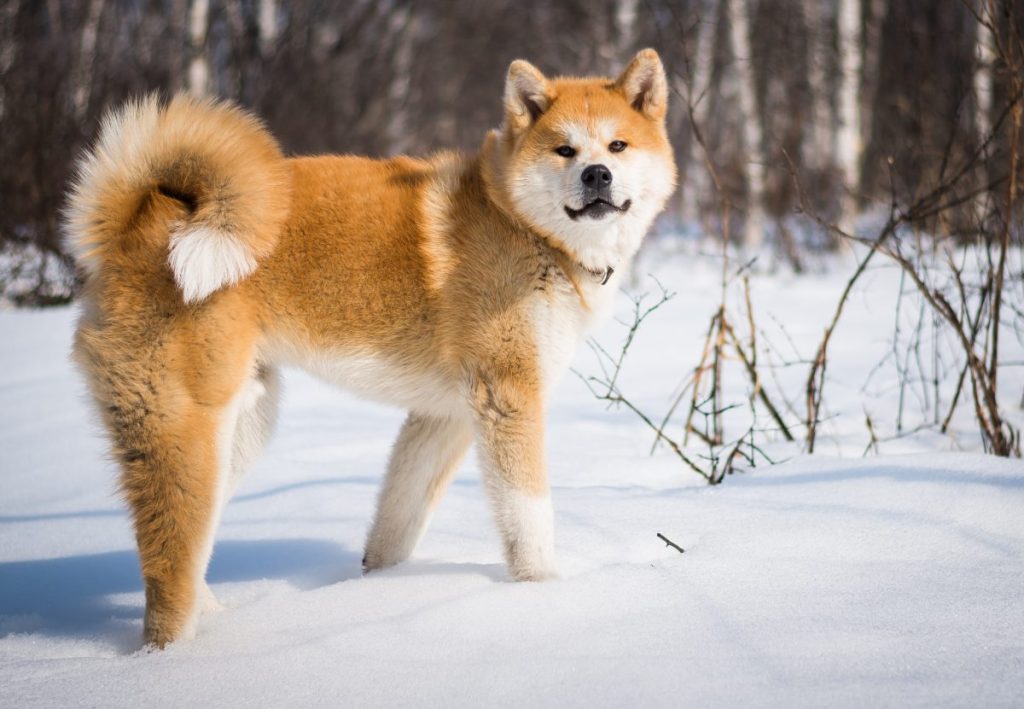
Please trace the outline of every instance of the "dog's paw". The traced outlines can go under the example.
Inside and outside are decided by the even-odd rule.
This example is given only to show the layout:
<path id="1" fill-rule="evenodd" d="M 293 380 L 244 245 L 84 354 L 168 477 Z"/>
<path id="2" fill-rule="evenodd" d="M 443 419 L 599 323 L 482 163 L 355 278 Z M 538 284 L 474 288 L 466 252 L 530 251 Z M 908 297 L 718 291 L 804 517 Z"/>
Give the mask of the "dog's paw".
<path id="1" fill-rule="evenodd" d="M 538 545 L 521 545 L 507 550 L 508 569 L 512 580 L 534 582 L 551 580 L 559 578 L 553 550 L 549 545 L 542 544 Z"/>
<path id="2" fill-rule="evenodd" d="M 195 637 L 198 617 L 198 612 L 193 612 L 190 617 L 182 617 L 182 613 L 170 612 L 162 612 L 147 606 L 144 618 L 143 629 L 143 650 L 147 652 L 164 649 L 170 643 L 191 639 Z"/>
<path id="3" fill-rule="evenodd" d="M 561 578 L 557 569 L 553 564 L 548 566 L 520 568 L 510 568 L 510 573 L 513 579 L 518 582 L 538 582 L 554 580 Z"/>
<path id="4" fill-rule="evenodd" d="M 384 554 L 377 554 L 367 551 L 362 560 L 362 571 L 364 575 L 376 571 L 388 568 L 395 565 L 405 559 L 396 559 Z"/>
<path id="5" fill-rule="evenodd" d="M 499 524 L 502 529 L 505 543 L 505 556 L 511 578 L 519 581 L 542 581 L 557 578 L 558 574 L 555 559 L 553 537 L 553 513 L 549 497 L 531 497 L 520 493 L 506 496 L 499 507 Z"/>
<path id="6" fill-rule="evenodd" d="M 414 550 L 416 538 L 408 535 L 397 535 L 384 533 L 379 529 L 375 528 L 371 533 L 366 545 L 362 562 L 363 573 L 388 568 L 407 560 Z"/>

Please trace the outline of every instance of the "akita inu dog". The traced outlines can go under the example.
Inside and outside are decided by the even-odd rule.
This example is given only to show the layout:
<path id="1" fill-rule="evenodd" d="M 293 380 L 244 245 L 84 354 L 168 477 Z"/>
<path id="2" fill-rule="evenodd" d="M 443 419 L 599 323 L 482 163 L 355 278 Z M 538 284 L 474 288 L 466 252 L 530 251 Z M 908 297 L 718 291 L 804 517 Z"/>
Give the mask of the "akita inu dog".
<path id="1" fill-rule="evenodd" d="M 144 639 L 157 647 L 193 633 L 199 611 L 212 599 L 204 579 L 220 511 L 270 432 L 278 402 L 278 367 L 295 364 L 365 396 L 403 406 L 410 412 L 394 446 L 365 550 L 366 571 L 393 565 L 409 557 L 463 455 L 475 439 L 511 576 L 522 581 L 554 577 L 552 513 L 543 452 L 545 396 L 590 327 L 609 310 L 623 272 L 675 186 L 675 167 L 665 128 L 667 85 L 660 59 L 650 49 L 639 52 L 619 78 L 546 78 L 525 60 L 511 63 L 504 91 L 504 126 L 487 134 L 478 156 L 440 153 L 427 159 L 336 156 L 286 158 L 258 120 L 231 105 L 179 96 L 162 106 L 155 97 L 128 104 L 106 116 L 96 145 L 82 160 L 66 214 L 67 239 L 85 275 L 82 313 L 73 349 L 108 428 L 134 521 L 146 594 Z"/>

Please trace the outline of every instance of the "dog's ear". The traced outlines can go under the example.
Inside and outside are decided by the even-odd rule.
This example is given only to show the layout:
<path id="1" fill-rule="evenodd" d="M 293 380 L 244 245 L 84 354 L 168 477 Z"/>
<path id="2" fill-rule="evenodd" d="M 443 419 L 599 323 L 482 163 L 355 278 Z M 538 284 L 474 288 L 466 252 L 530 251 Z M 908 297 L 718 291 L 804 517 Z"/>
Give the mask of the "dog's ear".
<path id="1" fill-rule="evenodd" d="M 615 83 L 616 90 L 620 91 L 633 108 L 654 120 L 664 120 L 667 111 L 668 97 L 667 82 L 664 69 L 657 52 L 648 48 L 640 51 L 625 69 Z"/>
<path id="2" fill-rule="evenodd" d="M 504 101 L 506 117 L 506 126 L 515 132 L 525 129 L 534 123 L 550 106 L 552 99 L 549 83 L 538 69 L 525 60 L 514 60 L 509 67 L 505 86 Z"/>

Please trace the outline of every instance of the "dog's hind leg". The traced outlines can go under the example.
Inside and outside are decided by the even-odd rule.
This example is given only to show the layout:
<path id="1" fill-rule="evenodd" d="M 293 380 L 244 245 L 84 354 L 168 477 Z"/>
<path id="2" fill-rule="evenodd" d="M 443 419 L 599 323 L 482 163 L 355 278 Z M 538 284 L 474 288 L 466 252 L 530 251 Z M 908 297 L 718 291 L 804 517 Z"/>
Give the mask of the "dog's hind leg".
<path id="1" fill-rule="evenodd" d="M 363 563 L 366 571 L 387 567 L 403 561 L 412 553 L 426 526 L 432 511 L 444 492 L 472 440 L 472 422 L 464 417 L 440 418 L 410 413 L 393 448 L 385 481 L 379 496 L 375 520 L 368 537 Z"/>
<path id="2" fill-rule="evenodd" d="M 261 364 L 256 367 L 254 375 L 245 383 L 236 400 L 237 416 L 233 434 L 226 430 L 221 433 L 230 437 L 232 449 L 229 469 L 220 472 L 226 477 L 215 520 L 219 520 L 224 508 L 234 494 L 245 475 L 262 450 L 276 423 L 280 392 L 280 375 L 276 368 Z M 222 608 L 206 581 L 205 574 L 200 590 L 199 606 L 202 611 L 214 611 Z"/>
<path id="3" fill-rule="evenodd" d="M 234 441 L 244 390 L 252 366 L 250 350 L 236 340 L 175 337 L 173 332 L 156 332 L 146 339 L 106 327 L 81 326 L 76 341 L 76 358 L 83 364 L 111 437 L 113 451 L 121 466 L 121 487 L 133 517 L 146 598 L 144 640 L 158 647 L 192 634 L 207 593 L 204 578 L 221 506 L 229 483 Z M 209 348 L 199 354 L 192 343 L 207 343 Z M 174 341 L 189 343 L 184 350 Z M 185 361 L 182 352 L 194 355 Z"/>

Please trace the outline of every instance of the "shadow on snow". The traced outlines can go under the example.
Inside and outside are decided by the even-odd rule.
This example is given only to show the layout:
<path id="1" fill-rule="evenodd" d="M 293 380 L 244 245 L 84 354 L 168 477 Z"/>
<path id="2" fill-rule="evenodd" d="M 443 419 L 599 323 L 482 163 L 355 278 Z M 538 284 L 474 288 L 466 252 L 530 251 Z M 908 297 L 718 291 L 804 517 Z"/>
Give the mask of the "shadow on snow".
<path id="1" fill-rule="evenodd" d="M 110 596 L 143 592 L 136 551 L 132 550 L 117 551 L 57 558 L 0 563 L 0 638 L 15 632 L 105 640 L 125 651 L 134 649 L 141 631 L 142 601 L 117 601 Z M 266 579 L 283 579 L 298 588 L 307 590 L 361 576 L 361 555 L 332 542 L 312 539 L 275 539 L 256 541 L 223 541 L 216 544 L 207 577 L 210 584 Z"/>

